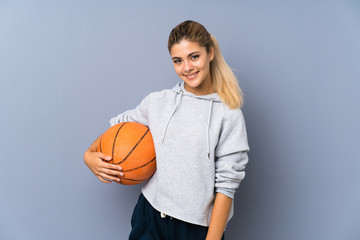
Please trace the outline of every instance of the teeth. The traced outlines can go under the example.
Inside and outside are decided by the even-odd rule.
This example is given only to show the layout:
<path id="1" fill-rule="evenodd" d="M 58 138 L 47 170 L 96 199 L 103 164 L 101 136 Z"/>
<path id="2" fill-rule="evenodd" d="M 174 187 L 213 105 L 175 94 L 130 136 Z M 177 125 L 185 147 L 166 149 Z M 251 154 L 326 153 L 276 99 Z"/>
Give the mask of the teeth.
<path id="1" fill-rule="evenodd" d="M 191 75 L 187 75 L 187 77 L 192 77 L 196 75 L 198 73 L 195 73 Z"/>

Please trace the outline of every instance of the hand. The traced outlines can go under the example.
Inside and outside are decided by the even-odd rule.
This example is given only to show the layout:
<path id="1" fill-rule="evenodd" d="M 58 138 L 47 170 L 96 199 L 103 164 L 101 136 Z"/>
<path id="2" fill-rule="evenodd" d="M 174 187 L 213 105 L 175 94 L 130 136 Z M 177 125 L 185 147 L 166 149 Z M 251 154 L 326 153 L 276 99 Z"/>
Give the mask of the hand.
<path id="1" fill-rule="evenodd" d="M 119 166 L 115 164 L 107 163 L 102 160 L 110 161 L 112 156 L 108 156 L 100 152 L 96 152 L 86 151 L 84 155 L 84 161 L 85 163 L 88 167 L 95 175 L 101 181 L 105 183 L 110 183 L 113 181 L 118 183 L 122 180 L 120 178 L 124 174 L 120 171 L 123 169 Z"/>

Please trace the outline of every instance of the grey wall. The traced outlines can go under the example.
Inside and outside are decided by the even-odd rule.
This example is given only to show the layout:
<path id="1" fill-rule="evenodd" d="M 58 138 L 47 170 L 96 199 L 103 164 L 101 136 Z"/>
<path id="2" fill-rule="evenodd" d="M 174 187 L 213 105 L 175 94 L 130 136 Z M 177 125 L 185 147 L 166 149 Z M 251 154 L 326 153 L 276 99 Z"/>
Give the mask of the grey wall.
<path id="1" fill-rule="evenodd" d="M 126 239 L 130 228 L 130 218 L 140 187 L 101 183 L 86 167 L 82 159 L 83 153 L 96 137 L 108 128 L 108 121 L 112 116 L 136 106 L 147 93 L 172 86 L 179 80 L 174 71 L 166 47 L 168 34 L 175 25 L 188 18 L 202 23 L 217 37 L 227 62 L 235 69 L 245 96 L 244 112 L 251 151 L 246 177 L 236 195 L 234 217 L 227 227 L 227 239 L 268 240 L 351 240 L 360 239 L 360 156 L 359 152 L 360 118 L 359 84 L 360 48 L 360 1 L 283 1 L 279 0 L 225 1 L 114 1 L 4 1 L 0 2 L 0 105 L 1 109 L 0 142 L 0 239 Z"/>

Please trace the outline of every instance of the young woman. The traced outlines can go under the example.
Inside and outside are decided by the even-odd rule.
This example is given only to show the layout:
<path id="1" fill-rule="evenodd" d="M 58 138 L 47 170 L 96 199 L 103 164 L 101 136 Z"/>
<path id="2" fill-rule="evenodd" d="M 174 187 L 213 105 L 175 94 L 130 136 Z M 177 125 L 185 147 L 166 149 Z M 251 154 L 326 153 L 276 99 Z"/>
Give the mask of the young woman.
<path id="1" fill-rule="evenodd" d="M 131 221 L 132 230 L 128 239 L 197 239 L 224 239 L 224 229 L 233 212 L 233 201 L 234 194 L 245 174 L 244 170 L 248 160 L 249 149 L 244 118 L 241 108 L 243 104 L 242 95 L 236 78 L 224 60 L 215 37 L 209 33 L 203 25 L 193 21 L 185 21 L 177 26 L 171 31 L 168 42 L 168 47 L 177 75 L 183 80 L 170 89 L 149 93 L 136 108 L 122 113 L 110 120 L 111 125 L 127 121 L 138 122 L 149 127 L 153 137 L 157 156 L 157 170 L 153 176 L 143 187 L 138 202 L 135 207 Z M 85 162 L 92 172 L 103 182 L 108 183 L 112 181 L 121 182 L 121 167 L 103 162 L 112 158 L 95 151 L 101 135 L 84 154 Z"/>

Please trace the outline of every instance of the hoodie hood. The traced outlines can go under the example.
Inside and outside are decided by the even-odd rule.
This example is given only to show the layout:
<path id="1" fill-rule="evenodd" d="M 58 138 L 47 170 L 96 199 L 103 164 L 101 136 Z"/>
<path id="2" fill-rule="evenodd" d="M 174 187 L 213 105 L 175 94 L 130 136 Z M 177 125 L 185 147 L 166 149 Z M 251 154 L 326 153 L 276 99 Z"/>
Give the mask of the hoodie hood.
<path id="1" fill-rule="evenodd" d="M 183 95 L 190 96 L 195 98 L 207 100 L 211 101 L 212 100 L 216 102 L 221 102 L 221 100 L 218 94 L 216 93 L 214 93 L 206 95 L 196 95 L 192 93 L 187 91 L 184 86 L 184 81 L 182 81 L 178 83 L 171 89 L 175 92 L 180 94 L 182 90 Z"/>

